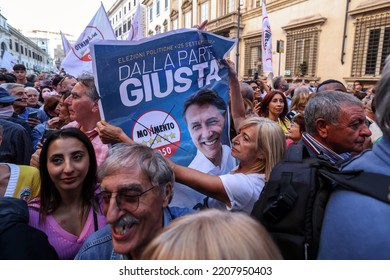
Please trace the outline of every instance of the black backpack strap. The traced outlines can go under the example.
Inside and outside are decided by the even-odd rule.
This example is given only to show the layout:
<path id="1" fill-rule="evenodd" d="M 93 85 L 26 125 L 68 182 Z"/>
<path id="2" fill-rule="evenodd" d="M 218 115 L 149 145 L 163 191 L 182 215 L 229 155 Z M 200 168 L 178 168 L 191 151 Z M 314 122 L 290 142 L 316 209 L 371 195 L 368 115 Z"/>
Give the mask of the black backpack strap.
<path id="1" fill-rule="evenodd" d="M 262 211 L 261 216 L 265 219 L 272 222 L 276 222 L 283 217 L 291 210 L 295 203 L 298 197 L 298 195 L 294 188 L 292 184 L 293 172 L 286 172 L 286 171 L 281 174 L 280 180 L 277 184 L 279 185 L 268 195 L 277 197 L 276 199 Z M 301 142 L 291 144 L 287 152 L 285 159 L 283 160 L 283 164 L 289 162 L 296 162 L 300 163 L 303 162 L 304 152 L 306 156 L 307 151 L 302 142 Z M 259 201 L 262 195 L 262 194 L 260 194 Z"/>
<path id="2" fill-rule="evenodd" d="M 276 222 L 281 218 L 288 212 L 289 212 L 294 205 L 298 197 L 298 195 L 292 185 L 292 181 L 293 173 L 291 172 L 283 172 L 281 175 L 281 179 L 279 185 L 279 191 L 277 195 L 277 199 L 271 204 L 264 209 L 263 214 L 265 219 L 272 222 Z"/>
<path id="3" fill-rule="evenodd" d="M 362 170 L 340 171 L 335 171 L 331 170 L 325 169 L 319 169 L 320 173 L 332 181 L 336 182 L 338 186 L 344 189 L 357 192 L 377 199 L 390 205 L 388 198 L 390 183 L 390 176 L 385 175 L 376 173 L 366 172 Z"/>

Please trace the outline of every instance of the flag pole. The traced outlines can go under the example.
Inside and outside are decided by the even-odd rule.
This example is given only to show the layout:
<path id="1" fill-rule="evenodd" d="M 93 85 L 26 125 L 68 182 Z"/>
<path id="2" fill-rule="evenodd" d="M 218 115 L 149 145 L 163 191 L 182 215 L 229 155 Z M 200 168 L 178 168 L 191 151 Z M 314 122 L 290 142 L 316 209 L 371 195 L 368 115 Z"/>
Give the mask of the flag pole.
<path id="1" fill-rule="evenodd" d="M 239 70 L 239 65 L 240 47 L 240 27 L 241 13 L 240 15 L 241 0 L 238 1 L 237 19 L 237 40 L 236 63 L 236 72 L 238 76 Z"/>

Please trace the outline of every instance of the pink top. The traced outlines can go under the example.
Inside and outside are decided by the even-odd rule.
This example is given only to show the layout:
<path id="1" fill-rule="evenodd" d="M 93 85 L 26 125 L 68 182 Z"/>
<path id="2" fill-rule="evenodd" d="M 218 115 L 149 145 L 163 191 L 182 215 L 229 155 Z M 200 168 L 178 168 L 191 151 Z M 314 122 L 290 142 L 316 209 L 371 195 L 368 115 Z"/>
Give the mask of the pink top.
<path id="1" fill-rule="evenodd" d="M 49 242 L 55 249 L 60 259 L 66 260 L 69 259 L 73 259 L 88 236 L 95 232 L 93 213 L 92 208 L 89 212 L 88 217 L 86 221 L 83 229 L 80 236 L 76 236 L 66 231 L 57 223 L 55 219 L 52 215 L 47 215 L 45 224 L 39 223 L 39 212 L 37 208 L 36 209 L 37 204 L 30 204 L 29 207 L 29 225 L 30 225 L 46 233 L 48 237 Z M 98 226 L 99 229 L 106 225 L 106 220 L 105 216 L 101 214 L 97 214 Z"/>

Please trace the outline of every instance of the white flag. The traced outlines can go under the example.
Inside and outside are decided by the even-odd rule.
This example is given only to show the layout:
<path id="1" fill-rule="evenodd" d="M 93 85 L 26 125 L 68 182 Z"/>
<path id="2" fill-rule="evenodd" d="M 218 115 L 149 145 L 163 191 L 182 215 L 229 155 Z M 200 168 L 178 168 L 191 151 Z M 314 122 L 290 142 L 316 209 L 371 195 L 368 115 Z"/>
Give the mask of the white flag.
<path id="1" fill-rule="evenodd" d="M 56 61 L 54 58 L 53 62 L 53 66 L 52 64 L 53 68 L 53 72 L 57 74 L 60 72 L 57 66 Z"/>
<path id="2" fill-rule="evenodd" d="M 141 23 L 141 16 L 142 18 L 141 10 L 141 6 L 139 2 L 138 4 L 135 11 L 131 26 L 130 25 L 128 40 L 135 41 L 139 40 L 143 38 Z"/>
<path id="3" fill-rule="evenodd" d="M 62 43 L 63 49 L 65 55 L 69 53 L 68 52 L 71 50 L 71 46 L 72 47 L 70 43 L 62 32 L 63 31 L 60 31 Z"/>
<path id="4" fill-rule="evenodd" d="M 3 55 L 0 67 L 3 68 L 4 68 L 11 72 L 13 71 L 13 67 L 16 63 L 17 65 L 17 59 L 9 52 L 5 50 Z"/>
<path id="5" fill-rule="evenodd" d="M 264 1 L 262 4 L 262 47 L 261 45 L 262 51 L 262 62 L 263 72 L 268 72 L 272 73 L 273 72 L 272 61 L 272 35 L 268 16 L 266 11 L 266 7 Z"/>
<path id="6" fill-rule="evenodd" d="M 95 15 L 79 37 L 74 45 L 64 59 L 61 66 L 68 73 L 76 77 L 80 75 L 84 72 L 92 73 L 92 62 L 90 52 L 90 42 L 97 40 L 116 40 L 114 32 L 108 18 L 103 5 L 101 6 Z"/>

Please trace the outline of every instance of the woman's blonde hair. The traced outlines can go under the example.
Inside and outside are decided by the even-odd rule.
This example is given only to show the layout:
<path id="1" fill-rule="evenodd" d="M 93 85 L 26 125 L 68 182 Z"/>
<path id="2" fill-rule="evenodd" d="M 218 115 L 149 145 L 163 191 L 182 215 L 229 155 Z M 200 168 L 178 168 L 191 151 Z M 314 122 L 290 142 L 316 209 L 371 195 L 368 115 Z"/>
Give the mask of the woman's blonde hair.
<path id="1" fill-rule="evenodd" d="M 303 86 L 296 88 L 294 91 L 294 95 L 292 99 L 291 108 L 290 112 L 291 111 L 295 110 L 293 111 L 301 112 L 302 110 L 300 109 L 301 105 L 307 106 L 306 105 L 310 94 L 310 90 L 305 86 Z"/>
<path id="2" fill-rule="evenodd" d="M 275 122 L 267 118 L 259 117 L 252 117 L 244 120 L 240 125 L 239 130 L 249 127 L 254 126 L 256 127 L 257 136 L 255 140 L 256 142 L 257 152 L 263 155 L 263 159 L 258 161 L 258 164 L 245 173 L 264 173 L 266 181 L 267 181 L 271 172 L 273 168 L 279 161 L 283 159 L 285 154 L 286 148 L 286 139 L 283 131 L 279 125 Z"/>
<path id="3" fill-rule="evenodd" d="M 238 212 L 225 211 L 214 209 L 208 209 L 178 218 L 170 224 L 157 236 L 149 243 L 142 256 L 142 259 L 161 260 L 256 260 L 262 259 L 267 260 L 282 259 L 279 250 L 268 233 L 261 224 L 246 214 Z"/>

